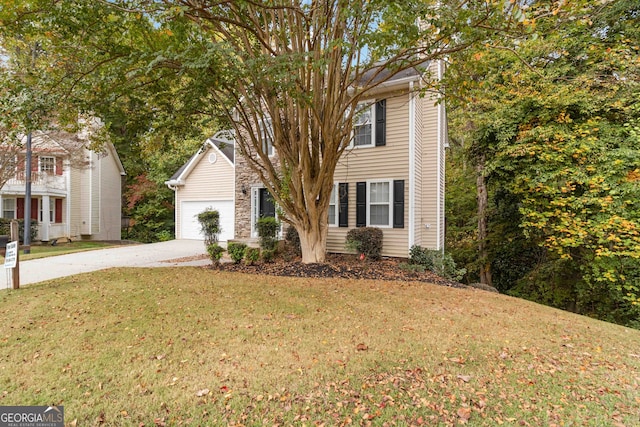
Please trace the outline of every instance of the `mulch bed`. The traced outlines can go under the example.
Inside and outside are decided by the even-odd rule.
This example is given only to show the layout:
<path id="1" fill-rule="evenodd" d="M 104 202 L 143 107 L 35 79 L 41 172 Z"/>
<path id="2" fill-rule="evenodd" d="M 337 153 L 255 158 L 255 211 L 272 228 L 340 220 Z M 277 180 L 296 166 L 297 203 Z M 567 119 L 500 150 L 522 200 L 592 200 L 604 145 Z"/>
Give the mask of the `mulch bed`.
<path id="1" fill-rule="evenodd" d="M 275 259 L 271 262 L 262 262 L 252 265 L 228 263 L 223 263 L 211 267 L 224 271 L 243 272 L 241 273 L 294 277 L 328 278 L 363 279 L 397 281 L 414 281 L 425 282 L 452 287 L 463 288 L 467 286 L 440 277 L 429 271 L 423 272 L 410 271 L 401 267 L 402 262 L 406 264 L 406 260 L 391 258 L 383 258 L 377 261 L 369 260 L 360 260 L 356 255 L 329 254 L 324 263 L 303 264 L 299 258 L 288 261 L 282 258 Z"/>

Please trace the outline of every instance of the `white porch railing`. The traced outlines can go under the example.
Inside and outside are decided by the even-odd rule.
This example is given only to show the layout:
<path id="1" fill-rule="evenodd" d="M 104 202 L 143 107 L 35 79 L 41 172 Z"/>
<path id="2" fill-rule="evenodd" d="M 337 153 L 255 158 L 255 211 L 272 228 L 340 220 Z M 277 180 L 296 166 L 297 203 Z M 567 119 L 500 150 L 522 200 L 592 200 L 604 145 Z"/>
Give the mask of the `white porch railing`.
<path id="1" fill-rule="evenodd" d="M 46 189 L 59 190 L 66 190 L 66 177 L 63 175 L 55 175 L 45 172 L 33 171 L 35 172 L 31 172 L 31 182 L 33 186 L 41 186 Z M 24 187 L 26 180 L 26 173 L 23 171 L 19 171 L 14 178 L 10 179 L 6 182 L 6 186 Z"/>

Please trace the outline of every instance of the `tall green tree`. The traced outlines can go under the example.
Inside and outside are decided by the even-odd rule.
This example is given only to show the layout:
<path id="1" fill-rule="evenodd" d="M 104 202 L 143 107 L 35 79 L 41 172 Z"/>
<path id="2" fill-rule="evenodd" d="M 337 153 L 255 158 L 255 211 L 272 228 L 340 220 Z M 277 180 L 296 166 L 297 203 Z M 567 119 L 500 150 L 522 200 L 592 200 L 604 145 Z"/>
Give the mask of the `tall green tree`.
<path id="1" fill-rule="evenodd" d="M 546 8 L 549 14 L 534 13 L 541 18 L 532 23 L 530 36 L 513 45 L 498 45 L 464 54 L 456 59 L 451 71 L 468 73 L 474 77 L 461 96 L 474 101 L 465 113 L 474 126 L 474 159 L 486 158 L 484 177 L 493 193 L 492 233 L 519 233 L 516 238 L 498 234 L 487 237 L 495 266 L 504 242 L 518 241 L 521 252 L 530 254 L 528 268 L 509 269 L 522 272 L 515 289 L 520 294 L 562 307 L 622 322 L 637 321 L 640 290 L 640 207 L 637 201 L 639 196 L 640 146 L 638 137 L 640 66 L 637 60 L 640 43 L 639 22 L 640 10 L 636 2 L 620 0 L 605 3 L 575 2 L 556 8 L 544 2 L 534 3 L 533 8 Z M 498 206 L 506 201 L 517 209 L 498 211 Z M 514 221 L 518 224 L 520 233 L 507 225 Z M 496 217 L 497 212 L 508 216 Z"/>
<path id="2" fill-rule="evenodd" d="M 237 147 L 264 183 L 300 237 L 304 262 L 319 262 L 325 258 L 328 211 L 334 171 L 339 158 L 350 142 L 353 119 L 358 103 L 397 72 L 422 65 L 424 61 L 439 59 L 515 27 L 514 12 L 520 12 L 515 2 L 498 2 L 409 0 L 399 3 L 377 0 L 340 0 L 322 1 L 282 0 L 260 1 L 243 0 L 208 2 L 190 0 L 168 1 L 122 0 L 105 2 L 35 0 L 14 2 L 12 10 L 1 11 L 0 19 L 13 34 L 25 29 L 48 37 L 62 61 L 49 82 L 78 98 L 77 107 L 99 113 L 137 105 L 136 117 L 150 117 L 147 128 L 170 139 L 186 129 L 193 131 L 214 118 L 235 131 Z M 276 162 L 264 150 L 265 138 L 271 141 L 278 154 Z"/>

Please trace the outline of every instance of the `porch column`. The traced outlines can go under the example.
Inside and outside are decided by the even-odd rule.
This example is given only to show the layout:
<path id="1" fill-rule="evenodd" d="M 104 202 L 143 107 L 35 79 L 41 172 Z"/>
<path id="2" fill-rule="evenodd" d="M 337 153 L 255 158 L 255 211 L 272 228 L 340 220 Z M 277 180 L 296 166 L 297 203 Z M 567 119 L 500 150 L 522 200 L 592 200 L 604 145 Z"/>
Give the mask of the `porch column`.
<path id="1" fill-rule="evenodd" d="M 50 197 L 47 195 L 43 195 L 41 201 L 41 207 L 42 217 L 41 226 L 39 227 L 40 235 L 40 240 L 45 242 L 49 241 L 50 229 Z"/>

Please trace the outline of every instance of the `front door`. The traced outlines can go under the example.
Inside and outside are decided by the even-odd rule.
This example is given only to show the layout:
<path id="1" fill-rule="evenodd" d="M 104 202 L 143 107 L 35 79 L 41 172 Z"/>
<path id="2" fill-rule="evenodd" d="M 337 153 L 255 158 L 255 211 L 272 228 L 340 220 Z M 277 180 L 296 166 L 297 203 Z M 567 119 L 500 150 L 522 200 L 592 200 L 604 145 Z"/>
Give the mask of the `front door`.
<path id="1" fill-rule="evenodd" d="M 254 238 L 258 237 L 257 228 L 257 222 L 260 218 L 267 217 L 276 217 L 276 209 L 275 202 L 266 188 L 260 188 L 254 187 L 252 190 L 252 211 L 251 232 L 251 236 Z"/>
<path id="2" fill-rule="evenodd" d="M 276 217 L 275 203 L 271 195 L 266 188 L 259 188 L 259 218 L 268 217 Z"/>

